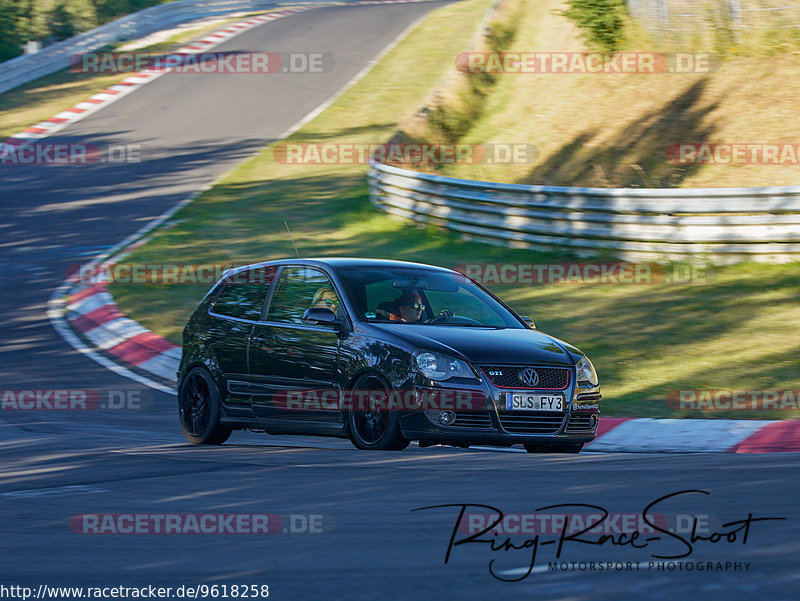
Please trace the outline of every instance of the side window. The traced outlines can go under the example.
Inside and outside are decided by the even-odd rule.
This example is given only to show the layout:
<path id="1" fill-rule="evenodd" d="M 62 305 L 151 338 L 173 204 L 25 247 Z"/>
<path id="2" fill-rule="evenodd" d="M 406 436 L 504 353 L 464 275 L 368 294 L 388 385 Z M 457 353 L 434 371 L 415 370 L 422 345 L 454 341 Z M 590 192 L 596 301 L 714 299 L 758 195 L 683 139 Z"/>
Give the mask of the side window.
<path id="1" fill-rule="evenodd" d="M 231 275 L 225 281 L 213 304 L 213 311 L 221 315 L 255 321 L 259 321 L 267 292 L 278 269 L 273 266 L 256 268 Z"/>
<path id="2" fill-rule="evenodd" d="M 375 313 L 380 308 L 382 304 L 390 303 L 402 294 L 402 290 L 392 287 L 392 279 L 387 279 L 366 285 L 366 307 L 367 312 Z"/>
<path id="3" fill-rule="evenodd" d="M 339 304 L 339 298 L 327 276 L 317 269 L 297 266 L 283 268 L 271 300 L 267 320 L 272 321 L 299 324 L 303 324 L 302 317 L 305 310 L 313 307 L 328 308 L 338 314 Z"/>

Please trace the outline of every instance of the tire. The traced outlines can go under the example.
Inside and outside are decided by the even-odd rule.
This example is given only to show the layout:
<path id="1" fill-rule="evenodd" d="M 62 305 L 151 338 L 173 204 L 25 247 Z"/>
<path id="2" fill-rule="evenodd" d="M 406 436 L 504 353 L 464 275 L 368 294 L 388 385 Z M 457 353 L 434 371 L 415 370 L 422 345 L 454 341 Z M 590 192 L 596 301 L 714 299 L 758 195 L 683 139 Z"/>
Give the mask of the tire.
<path id="1" fill-rule="evenodd" d="M 528 453 L 556 453 L 579 454 L 585 443 L 525 443 L 523 446 Z"/>
<path id="2" fill-rule="evenodd" d="M 207 370 L 201 367 L 191 369 L 182 382 L 178 394 L 179 421 L 184 435 L 193 444 L 209 444 L 218 445 L 224 443 L 230 435 L 232 430 L 221 425 L 219 420 L 221 415 L 219 388 L 213 378 Z"/>
<path id="3" fill-rule="evenodd" d="M 356 448 L 366 450 L 386 450 L 399 451 L 404 449 L 411 443 L 403 437 L 399 425 L 399 416 L 397 412 L 379 408 L 374 410 L 365 411 L 351 410 L 345 414 L 350 440 Z M 372 375 L 368 375 L 359 379 L 354 386 L 353 390 L 363 390 L 378 391 L 375 396 L 379 396 L 381 391 L 388 396 L 389 388 L 379 377 Z"/>

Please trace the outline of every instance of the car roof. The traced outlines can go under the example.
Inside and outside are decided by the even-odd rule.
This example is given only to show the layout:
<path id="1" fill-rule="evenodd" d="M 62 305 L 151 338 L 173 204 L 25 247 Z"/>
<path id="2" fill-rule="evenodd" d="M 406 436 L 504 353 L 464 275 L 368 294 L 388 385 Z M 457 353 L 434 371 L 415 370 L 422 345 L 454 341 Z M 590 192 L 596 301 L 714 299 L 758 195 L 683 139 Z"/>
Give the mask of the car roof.
<path id="1" fill-rule="evenodd" d="M 234 273 L 253 268 L 274 265 L 298 264 L 302 265 L 330 267 L 336 269 L 350 267 L 373 268 L 388 268 L 392 267 L 399 268 L 420 268 L 438 270 L 445 272 L 453 272 L 446 268 L 420 263 L 386 259 L 335 257 L 315 257 L 313 258 L 292 258 L 268 261 L 238 267 L 227 273 Z"/>

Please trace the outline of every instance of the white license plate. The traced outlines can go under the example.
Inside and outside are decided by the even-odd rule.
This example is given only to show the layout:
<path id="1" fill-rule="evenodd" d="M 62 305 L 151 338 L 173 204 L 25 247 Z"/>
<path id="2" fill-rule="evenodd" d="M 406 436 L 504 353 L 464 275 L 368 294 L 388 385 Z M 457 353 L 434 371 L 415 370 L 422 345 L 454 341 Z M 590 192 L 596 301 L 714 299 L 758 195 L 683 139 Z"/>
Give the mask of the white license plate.
<path id="1" fill-rule="evenodd" d="M 560 395 L 549 395 L 535 394 L 524 392 L 511 392 L 505 394 L 506 410 L 545 411 L 564 411 L 564 397 Z"/>

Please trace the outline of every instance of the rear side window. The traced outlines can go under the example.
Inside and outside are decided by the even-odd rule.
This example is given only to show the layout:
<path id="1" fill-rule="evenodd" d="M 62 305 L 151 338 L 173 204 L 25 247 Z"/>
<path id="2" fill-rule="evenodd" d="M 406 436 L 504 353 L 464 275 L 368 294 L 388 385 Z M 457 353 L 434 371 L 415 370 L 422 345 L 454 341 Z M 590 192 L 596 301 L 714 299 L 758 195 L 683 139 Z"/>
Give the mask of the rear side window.
<path id="1" fill-rule="evenodd" d="M 312 307 L 327 308 L 338 314 L 339 308 L 339 298 L 329 278 L 321 271 L 310 267 L 298 266 L 284 267 L 272 297 L 269 309 L 268 321 L 303 324 L 302 317 L 305 310 Z"/>
<path id="2" fill-rule="evenodd" d="M 240 272 L 227 277 L 212 306 L 213 312 L 224 316 L 255 321 L 260 319 L 267 293 L 277 270 L 276 266 L 260 267 Z"/>

